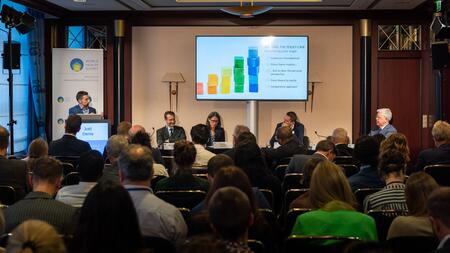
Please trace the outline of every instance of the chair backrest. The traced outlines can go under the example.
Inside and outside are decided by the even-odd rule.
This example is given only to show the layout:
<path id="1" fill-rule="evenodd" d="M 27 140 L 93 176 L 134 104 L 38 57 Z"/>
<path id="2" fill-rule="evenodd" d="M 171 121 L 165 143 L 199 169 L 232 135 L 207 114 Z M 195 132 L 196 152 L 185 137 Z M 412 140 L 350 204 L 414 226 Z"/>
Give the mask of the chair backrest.
<path id="1" fill-rule="evenodd" d="M 314 253 L 343 252 L 343 251 L 347 245 L 355 241 L 359 241 L 359 238 L 355 237 L 349 237 L 327 236 L 302 236 L 292 235 L 287 238 L 285 242 L 285 253 L 298 253 L 300 248 L 302 253 Z"/>
<path id="2" fill-rule="evenodd" d="M 205 199 L 206 194 L 204 191 L 198 190 L 169 190 L 167 191 L 160 191 L 156 192 L 156 196 L 157 196 L 167 202 L 179 208 L 186 208 L 191 209 L 195 207 L 195 206 Z"/>
<path id="3" fill-rule="evenodd" d="M 154 191 L 155 189 L 155 187 L 157 183 L 161 180 L 168 177 L 163 176 L 156 176 L 152 178 L 151 181 L 151 187 Z"/>
<path id="4" fill-rule="evenodd" d="M 289 189 L 285 194 L 284 204 L 286 212 L 288 209 L 289 211 L 289 207 L 292 202 L 293 201 L 300 196 L 305 193 L 309 191 L 309 189 L 307 188 L 301 188 L 299 189 Z"/>
<path id="5" fill-rule="evenodd" d="M 207 180 L 208 179 L 208 175 L 206 174 L 201 173 L 199 174 L 192 174 L 193 176 L 201 178 Z"/>
<path id="6" fill-rule="evenodd" d="M 293 208 L 295 209 L 291 209 L 287 212 L 286 217 L 285 225 L 284 227 L 285 235 L 290 235 L 294 226 L 298 216 L 302 214 L 306 213 L 312 210 L 313 209 L 301 208 Z"/>
<path id="7" fill-rule="evenodd" d="M 283 180 L 286 173 L 286 172 L 288 165 L 277 165 L 275 168 L 275 176 L 281 181 Z"/>
<path id="8" fill-rule="evenodd" d="M 439 242 L 438 238 L 429 236 L 407 236 L 403 237 L 397 237 L 387 240 L 387 246 L 391 249 L 393 253 L 401 253 L 422 252 L 430 252 L 434 250 L 438 247 Z"/>
<path id="9" fill-rule="evenodd" d="M 274 195 L 272 191 L 268 189 L 259 189 L 259 190 L 264 196 L 272 208 L 273 210 L 274 206 Z"/>
<path id="10" fill-rule="evenodd" d="M 369 210 L 367 214 L 372 217 L 373 217 L 376 223 L 378 238 L 379 241 L 385 241 L 386 239 L 389 228 L 394 218 L 398 216 L 402 216 L 407 215 L 407 211 L 389 210 Z"/>
<path id="11" fill-rule="evenodd" d="M 187 208 L 178 208 L 178 209 L 182 215 L 185 221 L 189 221 L 187 220 L 189 219 L 191 214 L 191 210 Z"/>
<path id="12" fill-rule="evenodd" d="M 351 156 L 336 156 L 333 161 L 334 163 L 339 165 L 342 164 L 353 164 L 354 160 L 355 159 Z"/>
<path id="13" fill-rule="evenodd" d="M 13 234 L 9 233 L 8 233 L 6 234 L 0 235 L 0 247 L 5 248 L 6 248 L 8 241 L 9 237 Z"/>
<path id="14" fill-rule="evenodd" d="M 261 241 L 252 239 L 248 239 L 247 242 L 248 247 L 255 253 L 265 253 L 265 246 Z"/>
<path id="15" fill-rule="evenodd" d="M 285 175 L 283 180 L 282 183 L 282 187 L 284 193 L 290 189 L 296 189 L 303 188 L 302 182 L 301 182 L 303 178 L 303 173 L 289 173 Z"/>
<path id="16" fill-rule="evenodd" d="M 0 186 L 0 203 L 8 206 L 14 204 L 16 201 L 16 194 L 15 189 L 11 186 Z"/>
<path id="17" fill-rule="evenodd" d="M 207 174 L 207 167 L 203 166 L 193 166 L 191 170 L 192 170 L 192 174 Z"/>
<path id="18" fill-rule="evenodd" d="M 347 178 L 352 176 L 353 175 L 357 174 L 360 170 L 356 165 L 352 164 L 339 164 L 339 165 L 343 170 L 343 171 Z"/>
<path id="19" fill-rule="evenodd" d="M 434 178 L 439 185 L 444 186 L 450 186 L 450 164 L 437 164 L 435 165 L 429 165 L 424 168 L 424 171 Z"/>
<path id="20" fill-rule="evenodd" d="M 73 164 L 65 162 L 62 162 L 63 168 L 63 175 L 65 176 L 69 174 L 69 173 L 76 172 L 76 170 Z"/>
<path id="21" fill-rule="evenodd" d="M 376 192 L 377 192 L 383 188 L 360 188 L 362 189 L 357 189 L 354 193 L 356 199 L 359 206 L 359 211 L 361 211 L 364 209 L 363 205 L 364 201 L 367 196 Z"/>
<path id="22" fill-rule="evenodd" d="M 280 159 L 277 163 L 277 165 L 288 165 L 290 162 L 292 158 L 293 157 L 287 157 Z"/>
<path id="23" fill-rule="evenodd" d="M 156 237 L 143 236 L 143 240 L 144 248 L 149 249 L 154 253 L 175 253 L 176 251 L 174 244 L 167 240 L 162 238 Z"/>
<path id="24" fill-rule="evenodd" d="M 65 186 L 70 185 L 75 185 L 79 183 L 80 181 L 80 177 L 78 172 L 71 172 L 66 175 L 65 176 L 63 181 L 63 185 Z"/>
<path id="25" fill-rule="evenodd" d="M 54 158 L 62 162 L 63 163 L 68 163 L 72 164 L 75 169 L 78 165 L 80 156 L 54 156 Z"/>

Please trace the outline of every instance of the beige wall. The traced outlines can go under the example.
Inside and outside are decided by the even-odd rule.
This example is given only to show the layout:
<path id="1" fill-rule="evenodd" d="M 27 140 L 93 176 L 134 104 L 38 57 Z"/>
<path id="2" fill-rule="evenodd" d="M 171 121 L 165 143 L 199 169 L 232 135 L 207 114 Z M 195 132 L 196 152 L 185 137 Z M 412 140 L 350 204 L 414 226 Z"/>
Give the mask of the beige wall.
<path id="1" fill-rule="evenodd" d="M 310 49 L 309 80 L 324 82 L 316 85 L 313 112 L 310 112 L 310 101 L 306 113 L 303 102 L 259 102 L 259 119 L 258 140 L 260 145 L 265 145 L 272 135 L 276 123 L 281 121 L 285 112 L 292 110 L 297 112 L 301 121 L 305 125 L 306 133 L 311 139 L 312 144 L 319 140 L 314 133 L 315 129 L 320 134 L 329 135 L 335 127 L 342 127 L 348 130 L 350 137 L 352 132 L 352 26 L 292 26 L 280 27 L 133 27 L 132 56 L 132 115 L 133 123 L 143 124 L 150 132 L 152 127 L 156 129 L 164 125 L 163 114 L 169 107 L 168 85 L 160 81 L 166 72 L 181 72 L 187 83 L 180 84 L 178 124 L 184 127 L 188 135 L 191 127 L 196 124 L 205 122 L 207 114 L 211 111 L 217 111 L 222 115 L 227 141 L 232 141 L 232 130 L 236 124 L 246 124 L 246 102 L 224 101 L 220 102 L 206 101 L 196 101 L 194 92 L 195 74 L 195 35 L 308 35 L 310 39 Z"/>

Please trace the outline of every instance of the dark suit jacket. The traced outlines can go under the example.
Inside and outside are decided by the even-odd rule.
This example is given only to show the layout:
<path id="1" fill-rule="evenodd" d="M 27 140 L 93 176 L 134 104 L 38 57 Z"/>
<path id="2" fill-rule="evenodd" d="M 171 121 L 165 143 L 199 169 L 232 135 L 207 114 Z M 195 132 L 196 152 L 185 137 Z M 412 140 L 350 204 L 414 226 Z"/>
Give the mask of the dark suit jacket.
<path id="1" fill-rule="evenodd" d="M 450 144 L 444 144 L 436 148 L 428 149 L 421 152 L 420 153 L 417 162 L 416 167 L 416 171 L 418 171 L 422 170 L 425 166 L 429 165 L 440 164 L 450 164 Z"/>
<path id="2" fill-rule="evenodd" d="M 22 199 L 30 189 L 28 182 L 28 174 L 27 163 L 21 160 L 7 159 L 3 157 L 0 157 L 0 185 L 5 186 L 10 186 L 14 188 L 16 192 L 16 200 Z"/>
<path id="3" fill-rule="evenodd" d="M 276 149 L 271 148 L 263 149 L 262 149 L 265 154 L 266 160 L 267 160 L 267 164 L 270 166 L 276 165 L 276 164 L 279 160 L 284 158 L 291 157 L 296 154 L 306 154 L 307 149 L 302 145 L 296 137 L 295 137 L 289 141 L 283 145 L 282 145 Z"/>
<path id="4" fill-rule="evenodd" d="M 337 154 L 335 155 L 340 156 L 353 156 L 353 149 L 347 146 L 349 145 L 346 144 L 339 144 L 335 145 L 335 146 Z"/>
<path id="5" fill-rule="evenodd" d="M 225 132 L 223 128 L 221 126 L 220 128 L 216 128 L 215 131 L 214 141 L 217 142 L 224 142 L 225 140 Z M 207 146 L 211 146 L 213 145 L 211 133 L 210 129 L 208 128 L 209 133 L 209 137 L 208 141 Z"/>
<path id="6" fill-rule="evenodd" d="M 183 128 L 178 126 L 174 126 L 172 136 L 169 136 L 169 132 L 167 127 L 165 126 L 157 130 L 157 139 L 158 147 L 162 144 L 167 140 L 171 143 L 175 142 L 179 140 L 186 140 L 186 136 L 185 132 Z"/>
<path id="7" fill-rule="evenodd" d="M 304 126 L 302 123 L 296 122 L 295 122 L 293 130 L 294 132 L 294 134 L 298 139 L 300 143 L 303 143 L 304 131 Z M 273 147 L 276 140 L 276 135 L 278 128 L 282 127 L 282 123 L 278 123 L 276 127 L 273 135 L 270 141 L 270 146 Z"/>
<path id="8" fill-rule="evenodd" d="M 79 105 L 76 105 L 72 107 L 69 110 L 69 115 L 82 114 L 83 114 L 83 110 L 81 109 Z M 96 114 L 96 109 L 92 107 L 88 107 L 89 111 L 89 114 Z"/>
<path id="9" fill-rule="evenodd" d="M 353 192 L 361 188 L 382 188 L 385 186 L 385 182 L 382 179 L 379 173 L 377 168 L 369 165 L 363 165 L 358 173 L 348 178 L 350 184 Z"/>
<path id="10" fill-rule="evenodd" d="M 326 160 L 326 156 L 325 158 L 323 155 L 315 153 L 316 154 L 310 155 L 301 154 L 299 155 L 294 155 L 289 164 L 286 172 L 289 173 L 303 173 L 303 169 L 307 161 L 312 158 L 317 158 L 322 160 Z"/>
<path id="11" fill-rule="evenodd" d="M 79 156 L 84 153 L 91 150 L 90 144 L 87 142 L 78 139 L 74 136 L 67 134 L 66 133 L 63 137 L 57 140 L 51 142 L 49 146 L 49 155 L 56 156 Z"/>

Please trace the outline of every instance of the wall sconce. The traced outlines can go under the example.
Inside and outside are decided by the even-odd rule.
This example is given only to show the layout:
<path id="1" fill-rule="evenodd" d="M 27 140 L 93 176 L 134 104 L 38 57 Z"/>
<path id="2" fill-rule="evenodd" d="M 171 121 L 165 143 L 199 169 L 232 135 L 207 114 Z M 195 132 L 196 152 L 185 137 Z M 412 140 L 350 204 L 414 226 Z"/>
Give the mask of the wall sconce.
<path id="1" fill-rule="evenodd" d="M 172 110 L 172 96 L 175 95 L 175 104 L 176 110 L 178 113 L 178 84 L 183 82 L 184 84 L 185 80 L 182 74 L 178 72 L 176 73 L 171 73 L 167 72 L 163 77 L 161 81 L 169 84 L 169 96 L 170 110 Z"/>

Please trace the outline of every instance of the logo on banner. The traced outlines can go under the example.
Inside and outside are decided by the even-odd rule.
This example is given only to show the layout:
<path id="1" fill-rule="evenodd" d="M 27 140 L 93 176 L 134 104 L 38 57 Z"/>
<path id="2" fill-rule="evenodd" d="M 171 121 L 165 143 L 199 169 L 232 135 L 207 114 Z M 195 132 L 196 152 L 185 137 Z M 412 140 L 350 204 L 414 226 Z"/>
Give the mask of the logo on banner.
<path id="1" fill-rule="evenodd" d="M 83 61 L 82 60 L 78 58 L 75 58 L 71 60 L 70 65 L 70 66 L 73 71 L 78 72 L 82 70 L 84 65 Z"/>

